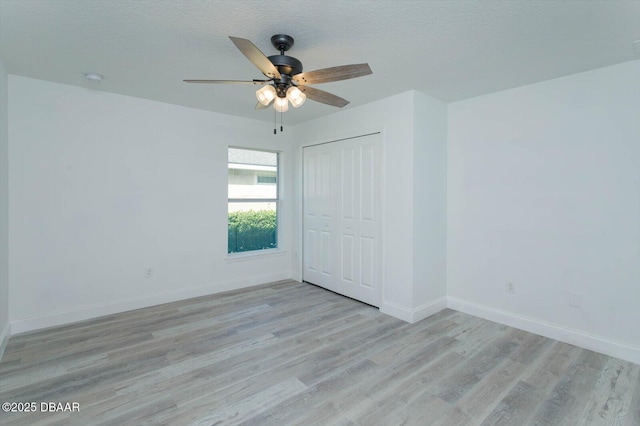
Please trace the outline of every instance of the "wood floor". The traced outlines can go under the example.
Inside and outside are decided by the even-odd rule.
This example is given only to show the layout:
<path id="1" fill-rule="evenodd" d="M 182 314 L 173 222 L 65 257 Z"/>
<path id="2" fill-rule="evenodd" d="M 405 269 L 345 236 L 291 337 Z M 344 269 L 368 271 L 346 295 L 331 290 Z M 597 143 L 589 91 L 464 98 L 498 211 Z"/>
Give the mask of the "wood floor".
<path id="1" fill-rule="evenodd" d="M 258 425 L 531 425 L 640 425 L 640 366 L 447 309 L 414 325 L 381 314 L 375 309 L 308 284 L 287 281 L 149 308 L 12 337 L 0 365 L 0 402 L 49 402 L 79 402 L 80 412 L 37 413 L 0 413 L 1 425 L 101 425 L 182 424 L 210 425 L 235 424 Z"/>

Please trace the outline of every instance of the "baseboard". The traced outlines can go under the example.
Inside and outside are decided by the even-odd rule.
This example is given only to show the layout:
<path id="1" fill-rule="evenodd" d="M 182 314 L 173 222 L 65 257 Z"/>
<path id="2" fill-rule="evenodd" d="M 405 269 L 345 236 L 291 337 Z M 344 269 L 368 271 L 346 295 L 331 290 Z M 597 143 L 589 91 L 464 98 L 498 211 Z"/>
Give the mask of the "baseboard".
<path id="1" fill-rule="evenodd" d="M 412 322 L 412 318 L 413 314 L 412 309 L 386 301 L 383 301 L 379 309 L 383 313 L 389 315 L 407 322 Z"/>
<path id="2" fill-rule="evenodd" d="M 410 323 L 415 323 L 444 309 L 447 307 L 447 299 L 443 297 L 416 308 L 410 308 L 392 303 L 393 302 L 383 301 L 380 307 L 380 312 L 392 316 Z"/>
<path id="3" fill-rule="evenodd" d="M 209 286 L 205 286 L 155 294 L 147 296 L 127 299 L 81 307 L 76 309 L 58 312 L 34 317 L 11 320 L 10 327 L 12 335 L 85 320 L 127 311 L 208 295 L 219 293 L 291 278 L 291 272 L 283 273 L 248 277 L 238 280 L 229 281 Z"/>
<path id="4" fill-rule="evenodd" d="M 465 313 L 550 338 L 624 360 L 635 363 L 640 365 L 640 347 L 630 345 L 555 324 L 510 312 L 498 310 L 488 306 L 480 305 L 454 297 L 447 297 L 447 307 Z"/>
<path id="5" fill-rule="evenodd" d="M 11 325 L 8 321 L 0 332 L 0 360 L 2 359 L 5 349 L 8 343 L 9 339 L 11 335 Z"/>
<path id="6" fill-rule="evenodd" d="M 447 308 L 447 297 L 442 297 L 421 306 L 413 310 L 413 320 L 410 322 L 414 323 L 419 321 L 430 316 L 439 312 Z"/>

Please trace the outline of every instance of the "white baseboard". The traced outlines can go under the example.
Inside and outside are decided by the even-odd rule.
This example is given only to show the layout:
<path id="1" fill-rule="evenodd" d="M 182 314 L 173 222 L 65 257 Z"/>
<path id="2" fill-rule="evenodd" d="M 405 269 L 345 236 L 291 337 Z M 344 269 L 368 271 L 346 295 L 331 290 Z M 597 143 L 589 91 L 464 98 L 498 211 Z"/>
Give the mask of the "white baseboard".
<path id="1" fill-rule="evenodd" d="M 421 306 L 413 310 L 413 320 L 410 322 L 414 323 L 419 321 L 430 316 L 439 312 L 447 308 L 447 297 L 442 297 Z"/>
<path id="2" fill-rule="evenodd" d="M 383 301 L 379 309 L 382 313 L 389 315 L 407 322 L 411 322 L 413 315 L 412 309 L 386 301 Z"/>
<path id="3" fill-rule="evenodd" d="M 11 335 L 11 325 L 8 321 L 0 332 L 0 360 L 1 360 L 8 342 Z"/>
<path id="4" fill-rule="evenodd" d="M 383 301 L 380 307 L 380 312 L 392 316 L 410 323 L 415 323 L 444 309 L 447 307 L 447 299 L 443 297 L 416 308 L 410 308 L 395 304 L 387 301 Z"/>
<path id="5" fill-rule="evenodd" d="M 533 333 L 574 345 L 607 355 L 635 363 L 640 364 L 640 347 L 630 345 L 555 324 L 505 311 L 498 310 L 488 306 L 480 305 L 454 297 L 447 297 L 447 307 L 464 313 L 482 318 Z"/>
<path id="6" fill-rule="evenodd" d="M 211 285 L 156 294 L 81 307 L 74 309 L 34 317 L 11 320 L 10 327 L 12 334 L 22 333 L 75 322 L 112 314 L 128 311 L 191 298 L 224 292 L 291 278 L 291 272 L 256 276 Z"/>

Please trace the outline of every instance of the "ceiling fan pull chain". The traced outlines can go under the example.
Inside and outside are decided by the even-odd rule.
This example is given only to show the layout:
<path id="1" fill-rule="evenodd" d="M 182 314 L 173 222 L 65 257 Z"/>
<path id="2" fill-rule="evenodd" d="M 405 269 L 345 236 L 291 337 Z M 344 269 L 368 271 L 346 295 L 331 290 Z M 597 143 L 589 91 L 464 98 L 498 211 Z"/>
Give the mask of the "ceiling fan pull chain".
<path id="1" fill-rule="evenodd" d="M 280 132 L 283 132 L 283 126 L 282 124 L 283 114 L 281 110 L 281 115 L 280 117 L 281 121 Z"/>
<path id="2" fill-rule="evenodd" d="M 274 107 L 274 135 L 278 134 L 277 133 L 276 129 L 277 121 L 277 113 Z"/>

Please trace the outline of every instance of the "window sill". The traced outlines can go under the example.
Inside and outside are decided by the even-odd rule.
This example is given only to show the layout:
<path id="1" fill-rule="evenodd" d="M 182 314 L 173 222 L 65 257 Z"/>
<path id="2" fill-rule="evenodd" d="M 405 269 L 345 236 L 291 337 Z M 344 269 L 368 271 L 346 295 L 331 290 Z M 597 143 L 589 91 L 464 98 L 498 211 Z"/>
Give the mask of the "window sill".
<path id="1" fill-rule="evenodd" d="M 230 263 L 247 261 L 265 258 L 276 257 L 281 256 L 287 253 L 286 251 L 278 248 L 268 249 L 237 253 L 227 254 L 229 255 L 225 258 L 225 262 Z"/>

